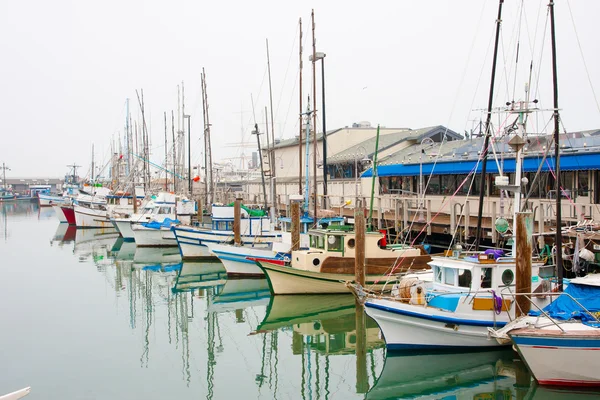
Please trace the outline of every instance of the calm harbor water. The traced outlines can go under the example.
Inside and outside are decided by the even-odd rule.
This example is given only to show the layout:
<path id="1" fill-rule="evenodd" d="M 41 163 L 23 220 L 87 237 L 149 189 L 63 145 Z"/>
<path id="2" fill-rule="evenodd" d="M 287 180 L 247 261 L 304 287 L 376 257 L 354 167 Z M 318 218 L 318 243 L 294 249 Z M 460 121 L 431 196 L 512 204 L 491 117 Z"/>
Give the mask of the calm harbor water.
<path id="1" fill-rule="evenodd" d="M 384 342 L 375 323 L 356 310 L 352 296 L 283 296 L 271 297 L 265 280 L 229 280 L 219 263 L 181 263 L 176 249 L 136 249 L 135 245 L 122 242 L 114 230 L 77 230 L 58 223 L 52 210 L 28 203 L 0 204 L 0 301 L 1 306 L 0 353 L 0 395 L 28 386 L 33 388 L 27 399 L 206 399 L 250 398 L 313 399 L 391 398 L 430 399 L 556 399 L 598 398 L 600 392 L 579 392 L 544 389 L 529 383 L 530 378 L 526 369 L 509 350 L 463 354 L 386 354 Z M 366 349 L 357 356 L 356 318 L 366 318 Z"/>

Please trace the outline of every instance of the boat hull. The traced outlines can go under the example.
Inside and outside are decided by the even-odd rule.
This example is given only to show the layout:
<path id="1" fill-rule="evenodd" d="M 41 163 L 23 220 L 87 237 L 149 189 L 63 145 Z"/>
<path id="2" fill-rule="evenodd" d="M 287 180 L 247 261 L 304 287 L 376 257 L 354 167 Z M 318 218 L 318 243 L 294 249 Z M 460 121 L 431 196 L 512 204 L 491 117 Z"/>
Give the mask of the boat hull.
<path id="1" fill-rule="evenodd" d="M 509 334 L 519 353 L 540 385 L 567 386 L 579 386 L 600 387 L 600 359 L 597 352 L 600 348 L 600 335 L 569 335 L 556 330 L 554 334 L 549 334 L 541 332 L 529 332 L 525 329 L 514 331 Z"/>
<path id="2" fill-rule="evenodd" d="M 51 207 L 49 206 L 68 204 L 71 200 L 65 197 L 53 196 L 51 196 L 42 194 L 38 194 L 39 204 L 42 207 Z"/>
<path id="3" fill-rule="evenodd" d="M 272 294 L 276 295 L 291 294 L 334 294 L 351 293 L 351 290 L 346 286 L 344 282 L 354 281 L 355 275 L 325 273 L 308 271 L 297 269 L 287 266 L 275 264 L 261 260 L 258 264 L 267 277 Z M 381 289 L 386 280 L 385 276 L 366 276 L 366 285 L 375 289 Z M 380 284 L 375 282 L 383 282 Z"/>
<path id="4" fill-rule="evenodd" d="M 76 220 L 73 206 L 60 206 L 61 209 L 66 220 L 69 225 L 76 225 Z"/>
<path id="5" fill-rule="evenodd" d="M 76 222 L 76 226 L 79 228 L 112 228 L 113 226 L 108 216 L 108 212 L 104 210 L 99 210 L 75 205 L 74 210 Z"/>
<path id="6" fill-rule="evenodd" d="M 247 247 L 236 247 L 228 245 L 224 245 L 209 243 L 207 245 L 212 254 L 216 255 L 223 264 L 227 272 L 228 276 L 263 277 L 264 273 L 257 265 L 257 263 L 247 257 L 256 258 L 277 260 L 276 254 L 272 250 L 259 249 Z"/>
<path id="7" fill-rule="evenodd" d="M 134 234 L 135 242 L 138 247 L 177 247 L 177 242 L 174 233 L 169 229 L 158 229 L 148 228 L 139 225 L 137 226 L 133 226 L 132 229 Z"/>
<path id="8" fill-rule="evenodd" d="M 180 227 L 173 227 L 172 229 L 175 235 L 183 260 L 199 260 L 216 259 L 217 257 L 211 253 L 207 246 L 207 243 L 223 243 L 230 242 L 233 238 L 232 232 L 220 231 L 204 230 Z M 249 243 L 254 243 L 256 247 L 267 247 L 275 240 L 279 240 L 279 235 L 274 234 L 272 235 L 265 235 L 256 237 L 250 236 L 242 236 L 242 240 Z"/>
<path id="9" fill-rule="evenodd" d="M 114 226 L 119 232 L 123 238 L 124 241 L 133 242 L 135 241 L 135 238 L 130 219 L 113 219 L 112 222 Z"/>
<path id="10" fill-rule="evenodd" d="M 67 223 L 67 221 L 66 217 L 63 212 L 61 206 L 57 205 L 53 205 L 52 207 L 60 223 Z"/>
<path id="11" fill-rule="evenodd" d="M 365 312 L 377 322 L 385 339 L 387 348 L 391 350 L 402 350 L 413 349 L 420 350 L 436 348 L 449 349 L 459 349 L 492 348 L 508 345 L 502 344 L 488 336 L 488 327 L 503 327 L 507 322 L 506 315 L 497 316 L 498 320 L 494 323 L 493 312 L 486 313 L 486 319 L 474 317 L 469 318 L 432 307 L 428 307 L 381 299 L 370 299 L 365 302 Z"/>
<path id="12" fill-rule="evenodd" d="M 5 395 L 0 396 L 0 400 L 15 400 L 23 398 L 31 392 L 31 389 L 32 388 L 28 387 Z"/>

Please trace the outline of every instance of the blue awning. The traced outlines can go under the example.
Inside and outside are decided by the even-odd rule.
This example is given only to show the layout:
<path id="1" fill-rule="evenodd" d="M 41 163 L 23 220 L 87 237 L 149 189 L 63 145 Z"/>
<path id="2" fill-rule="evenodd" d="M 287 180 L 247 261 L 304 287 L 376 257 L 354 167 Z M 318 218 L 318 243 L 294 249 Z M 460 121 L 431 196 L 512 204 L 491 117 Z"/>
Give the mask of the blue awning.
<path id="1" fill-rule="evenodd" d="M 423 163 L 421 172 L 425 175 L 469 174 L 477 167 L 476 173 L 481 173 L 482 163 L 477 164 L 477 160 L 459 160 L 455 161 L 447 161 L 435 163 Z M 600 153 L 578 155 L 574 154 L 564 155 L 560 156 L 561 171 L 594 170 L 600 169 Z M 395 165 L 386 165 L 378 166 L 377 170 L 380 177 L 399 176 L 420 176 L 420 164 L 397 164 Z M 523 164 L 523 172 L 536 172 L 544 157 L 540 156 L 525 158 Z M 505 159 L 503 169 L 504 173 L 514 173 L 516 165 L 514 157 L 513 159 Z M 487 159 L 487 173 L 492 174 L 498 174 L 499 172 L 496 161 L 492 159 Z M 545 172 L 555 168 L 555 162 L 554 158 L 547 157 L 541 170 Z M 372 169 L 368 169 L 361 177 L 372 177 Z"/>

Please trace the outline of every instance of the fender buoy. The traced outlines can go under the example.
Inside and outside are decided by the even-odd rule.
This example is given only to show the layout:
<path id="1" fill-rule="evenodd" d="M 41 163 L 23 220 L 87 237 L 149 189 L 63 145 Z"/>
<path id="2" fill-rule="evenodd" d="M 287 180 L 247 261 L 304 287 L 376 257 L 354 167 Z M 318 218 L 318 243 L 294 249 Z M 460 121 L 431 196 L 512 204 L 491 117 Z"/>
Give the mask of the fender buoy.
<path id="1" fill-rule="evenodd" d="M 136 200 L 136 204 L 138 207 L 141 206 L 142 203 L 141 200 Z"/>

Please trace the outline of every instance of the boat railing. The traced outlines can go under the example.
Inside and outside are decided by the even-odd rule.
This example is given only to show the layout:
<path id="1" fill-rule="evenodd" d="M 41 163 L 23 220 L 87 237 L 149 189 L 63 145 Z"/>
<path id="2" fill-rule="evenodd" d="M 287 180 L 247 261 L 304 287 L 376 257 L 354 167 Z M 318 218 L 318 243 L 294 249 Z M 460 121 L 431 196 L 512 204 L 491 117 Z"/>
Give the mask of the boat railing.
<path id="1" fill-rule="evenodd" d="M 534 302 L 530 296 L 567 296 L 580 307 L 587 314 L 593 318 L 596 322 L 600 323 L 600 319 L 596 315 L 590 311 L 578 301 L 578 300 L 568 293 L 564 292 L 546 292 L 538 293 L 532 292 L 530 293 L 511 293 L 509 294 L 501 293 L 502 298 L 509 296 L 515 298 L 518 296 L 522 296 L 542 314 L 551 321 L 555 325 L 564 332 L 563 328 L 559 326 L 559 323 Z"/>

